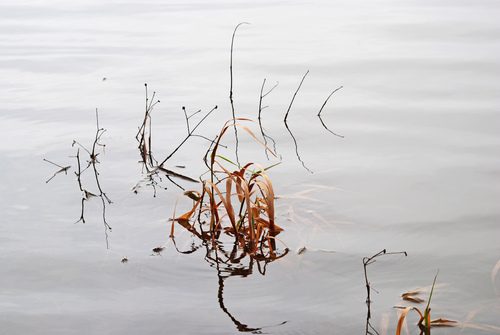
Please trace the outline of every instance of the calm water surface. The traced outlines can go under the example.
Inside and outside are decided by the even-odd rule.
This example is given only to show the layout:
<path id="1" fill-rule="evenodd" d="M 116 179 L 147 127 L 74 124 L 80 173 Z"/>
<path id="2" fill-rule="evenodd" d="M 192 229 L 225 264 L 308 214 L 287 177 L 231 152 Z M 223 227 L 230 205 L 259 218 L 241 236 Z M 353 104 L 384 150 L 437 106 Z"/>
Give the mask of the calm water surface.
<path id="1" fill-rule="evenodd" d="M 500 8 L 495 1 L 458 2 L 441 0 L 425 4 L 408 1 L 319 1 L 295 2 L 220 1 L 215 3 L 162 1 L 84 1 L 77 4 L 64 1 L 23 1 L 0 4 L 0 160 L 0 211 L 0 334 L 149 334 L 234 334 L 242 332 L 277 334 L 362 334 L 366 330 L 367 312 L 362 259 L 383 250 L 408 252 L 408 257 L 390 254 L 369 266 L 369 278 L 373 287 L 370 324 L 381 334 L 394 334 L 398 316 L 394 306 L 408 306 L 399 298 L 404 291 L 428 287 L 419 297 L 426 299 L 435 274 L 440 270 L 432 303 L 432 317 L 468 322 L 477 328 L 435 328 L 433 334 L 500 333 L 500 279 L 493 270 L 500 260 L 500 93 Z M 267 89 L 279 84 L 264 100 L 262 122 L 277 144 L 283 163 L 268 171 L 277 193 L 277 223 L 286 230 L 279 236 L 290 250 L 288 256 L 267 265 L 264 277 L 254 263 L 251 276 L 231 276 L 206 260 L 203 248 L 189 255 L 178 253 L 168 237 L 175 201 L 182 191 L 164 179 L 165 191 L 143 185 L 135 195 L 131 189 L 143 178 L 135 136 L 143 117 L 145 100 L 144 82 L 161 102 L 154 108 L 153 148 L 157 158 L 166 157 L 186 135 L 182 105 L 190 112 L 220 107 L 199 129 L 199 133 L 212 138 L 231 115 L 229 100 L 229 63 L 231 35 L 237 23 L 250 22 L 239 27 L 234 47 L 234 96 L 237 116 L 257 119 L 260 88 L 265 77 Z M 106 129 L 100 140 L 106 145 L 98 166 L 101 186 L 113 203 L 106 204 L 105 219 L 114 230 L 105 234 L 102 200 L 93 198 L 85 204 L 85 225 L 80 222 L 82 196 L 76 180 L 75 140 L 90 149 L 96 132 L 95 108 L 99 110 L 99 126 Z M 169 162 L 169 169 L 183 164 L 182 173 L 196 178 L 206 170 L 202 161 L 208 142 L 194 137 Z M 240 138 L 240 159 L 270 165 L 262 150 L 247 137 Z M 302 77 L 309 71 L 289 113 L 288 124 L 297 141 L 297 149 L 282 121 Z M 194 238 L 177 228 L 177 247 L 188 251 Z M 320 114 L 330 130 L 346 138 L 331 135 L 316 116 L 329 94 L 341 85 Z M 42 160 L 73 167 L 46 183 L 58 168 Z M 417 313 L 409 315 L 408 330 L 416 335 Z M 90 173 L 83 182 L 96 193 Z M 150 251 L 157 246 L 166 247 L 160 257 Z M 197 188 L 194 184 L 178 181 L 184 188 Z M 231 145 L 224 154 L 232 156 Z"/>

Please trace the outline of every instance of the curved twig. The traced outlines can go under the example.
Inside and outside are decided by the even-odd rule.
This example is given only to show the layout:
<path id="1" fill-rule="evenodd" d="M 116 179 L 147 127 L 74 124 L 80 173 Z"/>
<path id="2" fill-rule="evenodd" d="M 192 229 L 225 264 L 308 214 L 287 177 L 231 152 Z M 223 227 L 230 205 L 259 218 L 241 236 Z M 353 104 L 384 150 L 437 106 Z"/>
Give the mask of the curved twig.
<path id="1" fill-rule="evenodd" d="M 240 22 L 235 28 L 232 36 L 230 54 L 230 89 L 229 96 L 231 107 L 233 120 L 236 119 L 235 112 L 233 96 L 233 52 L 234 40 L 236 32 L 239 27 L 244 24 L 251 24 L 247 22 Z M 239 166 L 238 149 L 238 142 L 237 129 L 235 125 L 234 127 L 236 143 L 235 142 L 236 150 L 235 148 L 236 159 Z M 233 123 L 234 126 L 235 122 L 235 121 Z"/>

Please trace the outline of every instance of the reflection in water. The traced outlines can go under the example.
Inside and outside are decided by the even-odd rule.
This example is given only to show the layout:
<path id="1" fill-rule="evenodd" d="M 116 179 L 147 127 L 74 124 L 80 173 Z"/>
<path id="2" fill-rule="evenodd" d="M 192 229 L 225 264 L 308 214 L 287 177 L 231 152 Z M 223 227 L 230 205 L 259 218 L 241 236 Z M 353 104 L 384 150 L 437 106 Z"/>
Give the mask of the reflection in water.
<path id="1" fill-rule="evenodd" d="M 311 173 L 313 173 L 305 164 L 299 155 L 298 146 L 296 139 L 289 127 L 287 121 L 287 119 L 295 98 L 301 87 L 305 79 L 309 72 L 309 69 L 303 77 L 299 85 L 292 98 L 284 118 L 284 123 L 286 128 L 293 140 L 295 147 L 296 155 L 298 159 L 302 164 L 305 169 Z M 344 139 L 344 136 L 337 134 L 333 132 L 326 126 L 321 117 L 321 113 L 326 104 L 332 95 L 344 86 L 341 86 L 333 91 L 327 98 L 320 109 L 319 113 L 317 115 L 321 123 L 326 130 L 334 135 Z M 261 100 L 262 98 L 262 92 L 261 94 Z M 259 120 L 260 118 L 260 112 L 259 114 Z"/>
<path id="2" fill-rule="evenodd" d="M 298 151 L 298 147 L 297 142 L 294 136 L 290 130 L 287 123 L 287 118 L 295 98 L 302 85 L 305 78 L 309 72 L 309 70 L 308 70 L 303 77 L 298 87 L 293 96 L 287 111 L 285 115 L 284 122 L 286 128 L 290 134 L 294 142 L 296 153 L 296 155 L 298 159 L 302 164 L 305 169 L 311 173 L 313 173 L 310 169 L 306 167 L 304 162 L 301 159 Z"/>
<path id="3" fill-rule="evenodd" d="M 321 117 L 321 113 L 323 109 L 332 95 L 343 87 L 344 86 L 340 86 L 340 87 L 334 90 L 327 98 L 320 109 L 320 110 L 317 115 L 321 123 L 327 131 L 328 131 L 334 135 L 339 137 L 344 138 L 344 136 L 333 132 L 326 126 Z"/>
<path id="4" fill-rule="evenodd" d="M 106 130 L 99 127 L 98 111 L 96 108 L 96 123 L 97 129 L 91 151 L 74 139 L 72 146 L 79 146 L 75 157 L 77 161 L 77 172 L 75 172 L 80 191 L 82 192 L 81 209 L 80 218 L 75 223 L 81 222 L 85 224 L 85 201 L 87 201 L 93 197 L 99 197 L 102 202 L 102 216 L 104 227 L 106 245 L 107 249 L 109 247 L 108 238 L 108 232 L 113 230 L 106 220 L 106 203 L 111 204 L 112 202 L 102 189 L 99 179 L 99 173 L 97 169 L 96 164 L 100 163 L 97 158 L 99 154 L 96 150 L 98 146 L 104 148 L 106 146 L 99 141 Z M 92 167 L 94 177 L 98 192 L 92 193 L 82 186 L 82 174 L 90 168 Z M 88 153 L 89 157 L 87 161 L 87 165 L 82 171 L 80 156 L 80 147 Z M 51 180 L 58 174 L 61 172 L 67 173 L 67 170 L 72 166 L 66 166 L 64 167 L 45 159 L 44 160 L 61 168 L 60 170 L 56 171 L 52 177 L 46 181 L 47 183 Z"/>
<path id="5" fill-rule="evenodd" d="M 91 152 L 78 142 L 74 140 L 72 146 L 77 145 L 84 149 L 89 155 L 88 165 L 85 169 L 81 170 L 81 165 L 79 153 L 79 147 L 76 155 L 78 170 L 78 172 L 75 172 L 79 186 L 79 187 L 83 194 L 82 199 L 81 214 L 80 218 L 76 223 L 81 221 L 85 224 L 84 211 L 84 202 L 88 200 L 91 197 L 99 197 L 102 202 L 102 217 L 105 230 L 106 245 L 107 249 L 109 247 L 108 240 L 108 230 L 111 231 L 112 229 L 106 221 L 106 200 L 110 205 L 112 202 L 102 190 L 99 180 L 99 174 L 95 165 L 100 162 L 96 158 L 100 154 L 96 152 L 96 147 L 101 146 L 104 150 L 105 144 L 100 143 L 101 136 L 107 131 L 103 128 L 99 128 L 98 110 L 96 108 L 96 121 L 97 129 Z M 93 170 L 97 188 L 98 188 L 99 194 L 94 194 L 83 188 L 81 178 L 81 176 L 91 165 Z"/>
<path id="6" fill-rule="evenodd" d="M 218 280 L 218 291 L 217 295 L 219 305 L 222 310 L 232 320 L 239 332 L 250 332 L 254 334 L 263 334 L 262 329 L 265 327 L 252 328 L 241 322 L 233 316 L 225 305 L 223 296 L 225 280 L 232 276 L 245 277 L 253 274 L 255 265 L 260 275 L 265 275 L 268 264 L 287 255 L 290 250 L 286 249 L 280 253 L 270 250 L 266 254 L 262 253 L 252 253 L 240 247 L 238 243 L 233 243 L 230 251 L 225 249 L 225 244 L 216 240 L 203 240 L 198 246 L 193 242 L 188 250 L 181 251 L 177 246 L 174 238 L 172 237 L 173 244 L 178 252 L 184 254 L 190 254 L 202 248 L 205 248 L 205 255 L 204 259 L 209 263 L 211 267 L 216 269 Z M 274 326 L 284 325 L 287 321 L 285 321 Z"/>
<path id="7" fill-rule="evenodd" d="M 276 144 L 275 140 L 265 133 L 261 120 L 261 113 L 264 109 L 268 107 L 269 106 L 263 106 L 262 103 L 263 98 L 265 97 L 273 91 L 279 84 L 278 82 L 270 89 L 265 93 L 263 93 L 266 81 L 264 78 L 260 93 L 259 104 L 258 121 L 262 136 L 266 147 L 265 152 L 267 158 L 269 161 L 268 148 L 267 150 L 268 139 L 272 141 L 273 143 L 273 149 L 275 154 L 277 154 L 276 145 Z M 280 155 L 280 159 L 281 161 L 281 157 Z"/>
<path id="8" fill-rule="evenodd" d="M 365 331 L 366 335 L 371 335 L 375 334 L 370 331 L 376 332 L 374 333 L 378 335 L 379 335 L 379 332 L 371 325 L 370 320 L 371 316 L 370 305 L 371 304 L 367 303 L 367 312 L 366 327 Z"/>
<path id="9" fill-rule="evenodd" d="M 160 163 L 153 157 L 152 150 L 152 141 L 151 137 L 152 119 L 151 114 L 155 105 L 161 102 L 160 100 L 154 101 L 155 97 L 155 91 L 150 100 L 148 96 L 147 84 L 145 84 L 146 98 L 146 105 L 144 119 L 136 135 L 136 139 L 139 144 L 138 148 L 140 152 L 142 167 L 146 177 L 137 183 L 132 190 L 136 194 L 144 183 L 148 186 L 152 186 L 154 193 L 153 197 L 156 197 L 156 187 L 162 184 L 162 179 L 161 174 L 165 176 L 169 181 L 184 191 L 185 189 L 174 181 L 171 177 L 177 178 L 195 183 L 199 181 L 165 168 L 163 164 L 167 162 L 184 144 L 190 137 L 201 137 L 213 143 L 213 141 L 203 136 L 193 133 L 200 125 L 217 107 L 212 108 L 191 130 L 190 126 L 189 119 L 194 115 L 202 111 L 200 110 L 188 116 L 185 107 L 182 108 L 184 113 L 187 125 L 187 135 L 173 151 Z M 162 186 L 163 189 L 167 188 Z"/>
<path id="10" fill-rule="evenodd" d="M 240 126 L 274 155 L 250 130 L 235 121 L 248 121 L 245 119 L 233 119 L 226 123 L 217 137 L 213 140 L 206 139 L 211 142 L 204 159 L 211 174 L 210 180 L 204 180 L 201 193 L 197 191 L 187 191 L 183 194 L 193 201 L 192 209 L 186 214 L 172 218 L 171 237 L 176 250 L 183 254 L 193 253 L 201 248 L 205 249 L 205 260 L 216 269 L 219 283 L 218 296 L 219 305 L 241 332 L 262 333 L 262 327 L 251 328 L 237 320 L 229 311 L 224 303 L 224 281 L 231 276 L 246 277 L 253 273 L 255 266 L 260 274 L 265 275 L 267 264 L 285 256 L 288 252 L 287 248 L 280 252 L 276 247 L 276 237 L 281 230 L 274 222 L 274 193 L 271 182 L 263 167 L 257 164 L 249 163 L 233 172 L 226 169 L 216 158 L 221 138 L 228 128 Z M 152 156 L 151 125 L 151 113 L 154 107 L 159 101 L 154 102 L 154 97 L 149 101 L 146 84 L 146 108 L 143 122 L 136 136 L 144 169 L 147 174 L 147 180 L 156 192 L 160 172 L 164 173 L 171 182 L 170 176 L 194 182 L 195 180 L 164 168 L 163 164 L 177 152 L 190 137 L 195 136 L 194 132 L 198 127 L 217 107 L 208 112 L 195 126 L 191 128 L 186 110 L 183 108 L 187 126 L 187 137 L 160 163 Z M 191 233 L 199 242 L 193 242 L 188 250 L 180 251 L 174 238 L 174 224 L 177 223 Z M 233 239 L 231 250 L 227 251 L 222 240 L 226 237 Z M 231 223 L 231 227 L 224 227 L 222 220 L 225 216 Z M 163 251 L 163 247 L 159 247 L 152 250 L 158 256 Z M 200 218 L 206 214 L 210 219 L 208 223 Z M 141 186 L 139 182 L 133 190 L 136 194 Z M 254 164 L 258 171 L 250 170 Z M 220 167 L 222 171 L 213 168 Z"/>
<path id="11" fill-rule="evenodd" d="M 367 266 L 376 262 L 375 258 L 385 255 L 398 254 L 404 254 L 406 257 L 407 255 L 406 251 L 400 252 L 387 252 L 385 248 L 383 250 L 374 255 L 370 257 L 364 257 L 363 260 L 364 269 L 365 281 L 367 292 L 367 296 L 366 300 L 367 310 L 366 326 L 365 330 L 367 335 L 370 334 L 374 334 L 370 330 L 371 328 L 376 334 L 380 334 L 373 327 L 370 322 L 371 316 L 371 307 L 370 309 L 371 302 L 370 295 L 372 288 L 368 279 L 367 270 Z"/>
<path id="12" fill-rule="evenodd" d="M 64 167 L 60 165 L 50 161 L 46 159 L 43 159 L 43 160 L 56 166 L 60 168 L 60 169 L 55 172 L 54 172 L 53 176 L 49 178 L 46 182 L 47 183 L 51 181 L 56 175 L 64 171 L 67 176 L 67 170 L 71 168 L 71 165 L 67 166 Z"/>

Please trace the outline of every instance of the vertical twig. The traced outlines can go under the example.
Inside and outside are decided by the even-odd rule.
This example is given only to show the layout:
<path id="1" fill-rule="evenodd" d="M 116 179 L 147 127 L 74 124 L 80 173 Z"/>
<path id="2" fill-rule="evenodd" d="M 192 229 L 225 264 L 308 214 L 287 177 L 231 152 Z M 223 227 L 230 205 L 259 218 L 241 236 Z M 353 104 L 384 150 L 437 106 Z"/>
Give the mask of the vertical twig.
<path id="1" fill-rule="evenodd" d="M 87 152 L 91 156 L 87 166 L 82 172 L 79 154 L 79 149 L 78 147 L 76 157 L 78 170 L 75 172 L 80 191 L 83 193 L 81 205 L 81 214 L 80 218 L 76 223 L 81 221 L 85 224 L 84 211 L 85 201 L 94 196 L 100 197 L 103 205 L 102 212 L 103 222 L 105 231 L 106 247 L 109 248 L 108 235 L 108 231 L 113 230 L 106 220 L 106 204 L 105 199 L 109 204 L 113 203 L 102 189 L 99 180 L 99 174 L 96 165 L 99 161 L 97 159 L 98 153 L 96 153 L 96 147 L 99 146 L 105 148 L 104 144 L 99 143 L 101 137 L 105 131 L 105 129 L 99 127 L 98 111 L 96 108 L 96 133 L 91 152 L 88 150 L 78 142 L 74 140 L 72 146 L 76 144 Z M 97 187 L 99 191 L 99 195 L 94 194 L 83 188 L 81 178 L 82 173 L 87 170 L 91 165 L 92 167 Z"/>
<path id="2" fill-rule="evenodd" d="M 365 279 L 365 280 L 367 291 L 367 297 L 366 301 L 368 305 L 371 301 L 370 296 L 370 290 L 372 289 L 368 280 L 367 273 L 367 266 L 375 262 L 377 260 L 374 260 L 375 258 L 383 255 L 396 254 L 402 254 L 404 253 L 406 257 L 407 255 L 406 251 L 400 252 L 386 252 L 386 249 L 383 249 L 383 250 L 376 254 L 371 257 L 364 257 L 363 260 Z"/>
<path id="3" fill-rule="evenodd" d="M 96 111 L 96 116 L 97 130 L 95 140 L 93 146 L 91 157 L 92 163 L 93 168 L 96 181 L 96 184 L 100 193 L 100 197 L 102 198 L 103 197 L 107 200 L 110 205 L 112 202 L 102 190 L 99 180 L 98 176 L 99 174 L 96 167 L 97 160 L 97 156 L 95 153 L 95 149 L 96 145 L 97 145 L 105 147 L 106 146 L 99 143 L 100 138 L 105 131 L 105 129 L 99 128 L 98 113 L 97 108 Z"/>
<path id="4" fill-rule="evenodd" d="M 385 248 L 383 250 L 376 254 L 371 257 L 364 257 L 363 260 L 365 280 L 367 292 L 366 305 L 367 303 L 367 311 L 366 330 L 366 334 L 372 334 L 369 330 L 370 327 L 373 330 L 378 334 L 380 334 L 371 326 L 370 322 L 371 316 L 371 312 L 370 303 L 371 305 L 370 293 L 371 289 L 373 289 L 370 285 L 367 275 L 367 266 L 375 262 L 374 258 L 384 255 L 393 254 L 397 254 L 404 253 L 406 257 L 407 255 L 406 251 L 400 252 L 393 252 L 387 253 Z M 376 290 L 375 291 L 378 293 Z"/>
<path id="5" fill-rule="evenodd" d="M 236 120 L 233 96 L 233 52 L 234 40 L 236 32 L 239 26 L 243 25 L 244 24 L 251 24 L 247 22 L 240 22 L 235 28 L 233 32 L 231 43 L 230 56 L 230 88 L 229 97 L 231 106 L 233 122 L 234 129 L 236 142 L 235 143 L 236 147 L 235 151 L 237 164 L 240 165 L 239 161 L 238 152 L 238 141 L 237 128 L 235 124 Z"/>
<path id="6" fill-rule="evenodd" d="M 77 183 L 78 181 L 80 191 L 84 193 L 85 195 L 85 193 L 82 187 L 81 178 L 81 165 L 79 155 L 79 148 L 77 148 L 77 152 L 76 156 L 77 162 L 78 171 L 76 172 L 75 173 L 77 177 Z M 81 208 L 81 214 L 80 219 L 76 222 L 74 223 L 77 223 L 81 221 L 85 224 L 84 213 L 84 202 L 86 198 L 85 196 L 82 197 Z"/>
<path id="7" fill-rule="evenodd" d="M 139 148 L 141 155 L 143 166 L 148 173 L 154 165 L 155 159 L 153 158 L 152 151 L 152 138 L 151 134 L 152 130 L 152 124 L 151 113 L 153 109 L 156 104 L 160 103 L 160 100 L 154 101 L 155 93 L 154 91 L 150 102 L 148 95 L 148 87 L 146 82 L 145 86 L 146 100 L 144 119 L 141 126 L 140 126 L 136 135 L 136 139 L 139 143 Z M 148 136 L 147 142 L 146 140 L 146 136 Z"/>
<path id="8" fill-rule="evenodd" d="M 267 79 L 264 79 L 261 87 L 260 94 L 259 102 L 258 117 L 258 121 L 264 141 L 265 146 L 266 144 L 265 153 L 268 160 L 269 160 L 267 145 L 267 138 L 269 138 L 273 143 L 273 144 L 274 153 L 277 153 L 276 147 L 276 143 L 273 138 L 265 134 L 264 128 L 263 128 L 261 120 L 261 111 L 269 106 L 262 106 L 262 101 L 264 97 L 265 97 L 273 91 L 279 84 L 279 82 L 278 82 L 268 91 L 264 95 L 263 91 L 265 86 L 266 80 Z"/>
<path id="9" fill-rule="evenodd" d="M 188 135 L 190 133 L 189 120 L 189 116 L 188 118 L 185 106 L 183 106 L 182 109 L 184 113 L 186 122 L 187 130 Z"/>

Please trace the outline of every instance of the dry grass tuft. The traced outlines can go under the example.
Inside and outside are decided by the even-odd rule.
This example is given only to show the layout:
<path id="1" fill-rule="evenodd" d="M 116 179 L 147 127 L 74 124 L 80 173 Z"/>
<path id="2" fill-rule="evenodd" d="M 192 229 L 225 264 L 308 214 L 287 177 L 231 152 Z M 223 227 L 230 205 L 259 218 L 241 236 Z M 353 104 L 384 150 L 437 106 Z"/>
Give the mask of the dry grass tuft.
<path id="1" fill-rule="evenodd" d="M 406 307 L 402 312 L 399 317 L 397 326 L 396 331 L 396 335 L 400 335 L 405 318 L 407 313 L 411 310 L 417 311 L 420 316 L 419 322 L 417 324 L 420 329 L 422 334 L 430 334 L 430 328 L 433 326 L 456 326 L 460 324 L 455 321 L 447 320 L 442 318 L 430 321 L 430 310 L 431 312 L 430 304 L 436 281 L 438 274 L 436 274 L 432 286 L 427 305 L 423 313 L 417 308 L 412 306 Z M 408 300 L 420 303 L 424 301 L 422 299 L 414 300 L 410 297 L 421 292 L 421 290 L 414 290 L 403 294 L 403 299 Z"/>
<path id="2" fill-rule="evenodd" d="M 234 119 L 226 122 L 212 148 L 207 153 L 210 178 L 202 181 L 201 191 L 185 191 L 184 195 L 191 199 L 193 204 L 191 209 L 182 215 L 172 217 L 171 237 L 174 238 L 175 222 L 205 242 L 216 242 L 223 236 L 234 238 L 236 244 L 243 250 L 252 256 L 259 259 L 272 260 L 276 259 L 276 236 L 283 230 L 275 224 L 275 196 L 273 187 L 270 179 L 261 165 L 254 163 L 248 163 L 241 167 L 224 157 L 217 155 L 220 141 L 228 129 L 235 126 L 244 130 L 274 155 L 272 151 L 247 127 L 239 122 L 251 121 L 247 119 Z M 236 166 L 236 170 L 232 171 L 227 167 L 228 163 L 232 166 Z"/>

